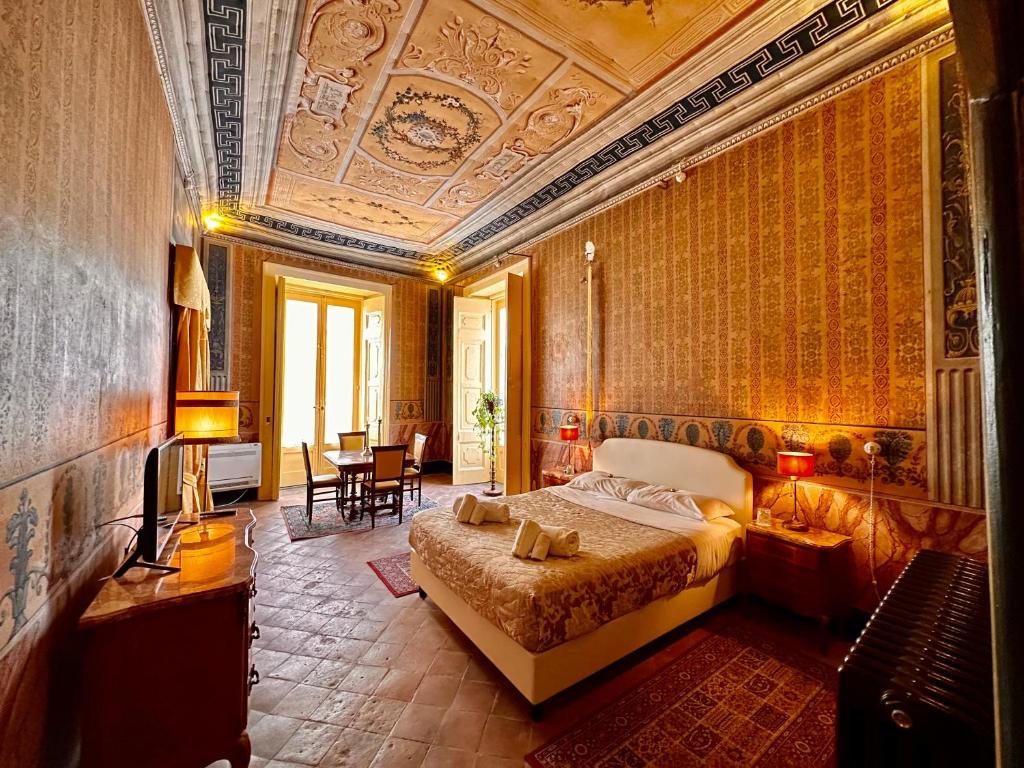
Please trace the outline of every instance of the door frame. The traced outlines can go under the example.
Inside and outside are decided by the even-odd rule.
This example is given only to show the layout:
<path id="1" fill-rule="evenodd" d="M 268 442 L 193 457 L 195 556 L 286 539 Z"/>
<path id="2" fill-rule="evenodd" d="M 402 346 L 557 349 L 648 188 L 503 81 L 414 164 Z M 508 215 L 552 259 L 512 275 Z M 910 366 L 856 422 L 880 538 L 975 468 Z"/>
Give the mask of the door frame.
<path id="1" fill-rule="evenodd" d="M 259 406 L 259 435 L 261 446 L 261 484 L 258 491 L 258 500 L 278 500 L 280 492 L 280 426 L 275 415 L 280 412 L 280 405 L 276 400 L 278 390 L 276 350 L 278 342 L 277 311 L 277 295 L 281 278 L 291 278 L 334 286 L 343 293 L 345 288 L 382 295 L 384 299 L 384 382 L 382 435 L 389 435 L 390 372 L 392 339 L 393 285 L 338 275 L 267 261 L 262 266 L 260 317 L 260 373 Z"/>
<path id="2" fill-rule="evenodd" d="M 483 347 L 484 351 L 479 357 L 480 366 L 479 385 L 481 392 L 492 389 L 494 332 L 491 326 L 494 320 L 493 301 L 487 297 L 455 296 L 453 301 L 452 345 L 453 353 L 452 390 L 452 485 L 461 485 L 485 482 L 489 474 L 489 462 L 481 445 L 479 465 L 474 460 L 467 469 L 462 462 L 460 448 L 479 442 L 479 436 L 472 426 L 464 430 L 459 426 L 471 424 L 470 407 L 466 400 L 462 373 L 467 356 L 463 354 L 463 344 L 474 347 Z M 460 326 L 463 316 L 481 319 L 482 328 L 467 328 L 466 333 L 475 337 L 467 342 Z M 473 434 L 472 439 L 461 439 L 471 430 Z"/>
<path id="3" fill-rule="evenodd" d="M 518 478 L 516 474 L 517 463 L 506 458 L 506 476 L 504 485 L 507 492 L 514 493 L 529 490 L 533 487 L 530 455 L 532 418 L 531 407 L 532 358 L 531 339 L 531 267 L 529 258 L 524 258 L 463 287 L 463 296 L 482 298 L 488 298 L 505 290 L 507 275 L 512 274 L 522 277 L 521 338 L 521 421 L 519 447 Z M 510 476 L 508 469 L 511 465 L 513 471 Z M 513 443 L 507 438 L 506 445 Z"/>
<path id="4" fill-rule="evenodd" d="M 285 307 L 290 300 L 309 302 L 317 306 L 317 346 L 316 375 L 314 399 L 316 411 L 314 419 L 314 443 L 309 446 L 313 452 L 311 459 L 311 469 L 314 474 L 329 474 L 336 470 L 323 459 L 323 450 L 337 449 L 337 444 L 326 431 L 326 416 L 325 405 L 327 397 L 327 313 L 330 306 L 346 307 L 354 311 L 353 362 L 353 395 L 352 399 L 353 419 L 353 428 L 357 428 L 362 421 L 363 369 L 361 365 L 362 347 L 363 299 L 357 296 L 325 287 L 318 288 L 305 284 L 294 284 L 292 280 L 282 278 Z M 284 360 L 278 359 L 275 371 L 281 390 L 275 393 L 275 403 L 280 404 L 283 398 L 283 379 L 280 375 Z M 280 444 L 280 430 L 275 430 L 280 453 L 279 461 L 283 464 L 286 447 Z"/>

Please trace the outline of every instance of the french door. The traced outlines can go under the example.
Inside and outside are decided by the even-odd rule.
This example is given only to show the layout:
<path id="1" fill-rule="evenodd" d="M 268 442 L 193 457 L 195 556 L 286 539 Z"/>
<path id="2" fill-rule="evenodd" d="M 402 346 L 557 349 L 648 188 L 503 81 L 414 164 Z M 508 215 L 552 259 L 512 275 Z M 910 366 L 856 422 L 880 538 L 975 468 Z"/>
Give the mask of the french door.
<path id="1" fill-rule="evenodd" d="M 281 450 L 281 487 L 305 484 L 305 471 L 301 448 L 302 441 L 309 445 L 311 469 L 314 474 L 333 473 L 335 469 L 323 459 L 323 452 L 338 447 L 338 433 L 356 430 L 359 422 L 360 388 L 359 384 L 362 314 L 360 301 L 295 287 L 285 289 L 283 312 L 283 334 Z"/>

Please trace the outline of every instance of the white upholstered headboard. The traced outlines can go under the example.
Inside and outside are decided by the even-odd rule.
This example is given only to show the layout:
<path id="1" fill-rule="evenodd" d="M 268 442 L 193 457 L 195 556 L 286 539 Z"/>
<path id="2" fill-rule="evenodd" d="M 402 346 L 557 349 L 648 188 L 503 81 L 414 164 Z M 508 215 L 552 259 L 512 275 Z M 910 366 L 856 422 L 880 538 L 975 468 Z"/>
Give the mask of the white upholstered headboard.
<path id="1" fill-rule="evenodd" d="M 609 438 L 593 450 L 593 468 L 616 475 L 690 491 L 722 500 L 735 510 L 737 523 L 746 524 L 752 520 L 752 476 L 736 464 L 730 456 L 720 452 L 677 443 L 643 439 Z"/>

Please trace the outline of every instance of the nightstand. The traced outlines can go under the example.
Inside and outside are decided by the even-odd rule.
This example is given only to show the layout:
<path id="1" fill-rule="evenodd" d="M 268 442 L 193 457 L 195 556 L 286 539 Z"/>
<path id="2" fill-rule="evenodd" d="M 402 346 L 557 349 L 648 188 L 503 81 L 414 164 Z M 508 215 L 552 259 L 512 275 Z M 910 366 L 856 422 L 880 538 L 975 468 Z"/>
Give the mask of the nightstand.
<path id="1" fill-rule="evenodd" d="M 580 473 L 569 474 L 565 473 L 562 469 L 556 468 L 542 470 L 542 487 L 561 486 L 566 484 L 573 480 Z"/>
<path id="2" fill-rule="evenodd" d="M 850 537 L 815 528 L 802 532 L 790 531 L 774 520 L 771 527 L 762 527 L 752 523 L 747 525 L 746 552 L 747 591 L 794 612 L 817 620 L 822 627 L 823 653 L 827 648 L 829 623 L 844 614 L 849 604 L 850 564 Z"/>

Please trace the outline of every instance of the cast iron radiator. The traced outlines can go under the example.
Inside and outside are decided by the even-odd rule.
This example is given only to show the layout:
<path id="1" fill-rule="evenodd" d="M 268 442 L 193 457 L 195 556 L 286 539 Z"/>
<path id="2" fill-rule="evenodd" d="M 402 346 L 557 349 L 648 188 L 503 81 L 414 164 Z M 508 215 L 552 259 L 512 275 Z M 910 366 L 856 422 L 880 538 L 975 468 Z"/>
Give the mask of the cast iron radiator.
<path id="1" fill-rule="evenodd" d="M 924 549 L 913 558 L 881 602 L 839 669 L 838 725 L 837 748 L 840 768 L 932 767 L 994 766 L 994 725 L 990 614 L 987 566 L 974 560 Z"/>

